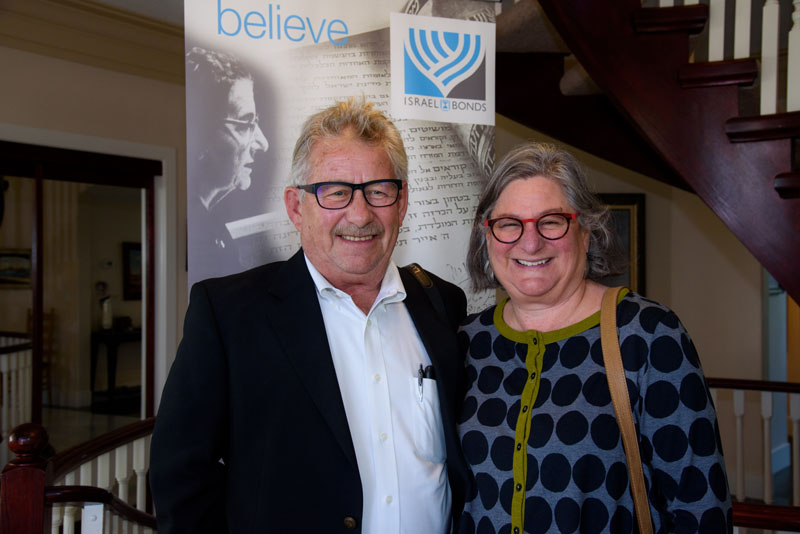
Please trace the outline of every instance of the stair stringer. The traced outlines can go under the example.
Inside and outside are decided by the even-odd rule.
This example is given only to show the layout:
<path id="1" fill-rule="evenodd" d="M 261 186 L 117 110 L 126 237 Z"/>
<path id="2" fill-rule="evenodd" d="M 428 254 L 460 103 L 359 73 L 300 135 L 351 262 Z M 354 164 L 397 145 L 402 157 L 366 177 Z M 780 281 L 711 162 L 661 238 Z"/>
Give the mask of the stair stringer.
<path id="1" fill-rule="evenodd" d="M 591 0 L 539 0 L 541 6 L 566 43 L 592 78 L 648 142 L 691 187 L 795 300 L 800 299 L 800 200 L 780 198 L 773 185 L 773 177 L 790 169 L 791 148 L 789 139 L 733 144 L 725 134 L 725 121 L 738 115 L 738 88 L 734 86 L 682 89 L 679 84 L 678 73 L 689 57 L 687 33 L 636 33 L 632 22 L 634 13 L 642 7 L 636 0 L 620 0 L 612 5 Z"/>

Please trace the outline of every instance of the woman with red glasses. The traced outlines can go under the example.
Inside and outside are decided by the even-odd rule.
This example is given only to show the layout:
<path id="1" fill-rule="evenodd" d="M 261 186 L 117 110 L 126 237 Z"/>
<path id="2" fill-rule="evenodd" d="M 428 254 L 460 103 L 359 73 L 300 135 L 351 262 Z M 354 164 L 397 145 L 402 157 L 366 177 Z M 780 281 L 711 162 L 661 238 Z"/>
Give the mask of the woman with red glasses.
<path id="1" fill-rule="evenodd" d="M 467 389 L 460 425 L 461 445 L 473 472 L 472 486 L 459 527 L 461 533 L 635 533 L 636 521 L 625 453 L 607 382 L 600 339 L 600 306 L 606 287 L 595 280 L 618 273 L 619 260 L 609 211 L 591 191 L 574 157 L 562 150 L 547 144 L 526 144 L 511 151 L 497 166 L 478 204 L 467 261 L 473 289 L 503 288 L 509 297 L 480 313 L 468 317 L 459 334 L 466 350 Z M 714 409 L 694 346 L 676 315 L 665 306 L 623 289 L 616 308 L 619 340 L 654 532 L 730 532 L 732 525 L 730 498 Z"/>

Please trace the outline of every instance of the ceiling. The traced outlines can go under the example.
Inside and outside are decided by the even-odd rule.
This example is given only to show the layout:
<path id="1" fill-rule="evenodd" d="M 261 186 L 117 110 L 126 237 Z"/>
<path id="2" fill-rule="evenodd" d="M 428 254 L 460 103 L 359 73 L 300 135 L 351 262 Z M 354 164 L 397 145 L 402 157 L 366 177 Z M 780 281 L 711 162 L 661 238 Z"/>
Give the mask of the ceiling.
<path id="1" fill-rule="evenodd" d="M 183 27 L 184 4 L 183 0 L 93 0 L 96 2 L 104 4 L 156 19 L 174 24 Z"/>

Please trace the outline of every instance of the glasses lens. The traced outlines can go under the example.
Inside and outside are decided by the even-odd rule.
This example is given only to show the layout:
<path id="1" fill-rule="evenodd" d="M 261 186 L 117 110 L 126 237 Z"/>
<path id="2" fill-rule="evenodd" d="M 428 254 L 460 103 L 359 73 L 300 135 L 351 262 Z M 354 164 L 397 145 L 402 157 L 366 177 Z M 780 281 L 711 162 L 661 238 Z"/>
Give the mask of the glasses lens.
<path id="1" fill-rule="evenodd" d="M 523 229 L 522 221 L 512 218 L 501 218 L 496 220 L 491 227 L 494 237 L 500 241 L 506 243 L 510 243 L 516 241 L 521 237 Z"/>
<path id="2" fill-rule="evenodd" d="M 316 187 L 316 196 L 319 203 L 323 208 L 334 209 L 339 209 L 344 207 L 349 203 L 353 190 L 350 186 L 338 184 L 327 184 Z"/>
<path id="3" fill-rule="evenodd" d="M 547 239 L 555 240 L 564 236 L 568 230 L 569 224 L 568 218 L 562 214 L 552 214 L 541 217 L 537 222 L 538 233 Z"/>
<path id="4" fill-rule="evenodd" d="M 368 185 L 364 188 L 364 194 L 368 203 L 374 207 L 383 207 L 391 205 L 397 200 L 399 191 L 397 184 L 390 182 L 376 182 Z"/>

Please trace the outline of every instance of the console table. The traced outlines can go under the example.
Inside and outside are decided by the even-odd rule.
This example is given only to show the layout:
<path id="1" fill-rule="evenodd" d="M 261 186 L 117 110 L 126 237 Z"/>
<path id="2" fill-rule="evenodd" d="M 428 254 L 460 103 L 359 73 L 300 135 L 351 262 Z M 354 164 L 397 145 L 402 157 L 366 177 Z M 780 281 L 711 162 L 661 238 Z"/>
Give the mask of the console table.
<path id="1" fill-rule="evenodd" d="M 91 364 L 90 387 L 92 393 L 94 394 L 96 369 L 99 349 L 99 345 L 106 345 L 108 391 L 110 399 L 113 399 L 116 388 L 116 379 L 117 357 L 118 348 L 121 344 L 129 342 L 141 342 L 141 329 L 105 329 L 92 332 L 91 337 Z"/>

